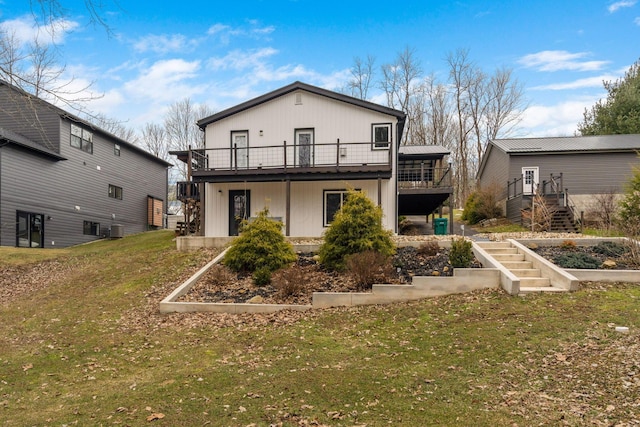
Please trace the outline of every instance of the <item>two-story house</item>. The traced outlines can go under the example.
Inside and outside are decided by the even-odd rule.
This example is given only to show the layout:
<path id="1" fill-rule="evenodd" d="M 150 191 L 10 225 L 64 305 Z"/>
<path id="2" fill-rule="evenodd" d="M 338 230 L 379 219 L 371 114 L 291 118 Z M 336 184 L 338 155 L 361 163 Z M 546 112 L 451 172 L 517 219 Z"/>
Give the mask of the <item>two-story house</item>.
<path id="1" fill-rule="evenodd" d="M 402 213 L 401 207 L 427 215 L 425 205 L 416 196 L 432 199 L 437 192 L 435 208 L 450 196 L 451 185 L 447 166 L 441 161 L 448 152 L 441 147 L 398 151 L 406 116 L 404 112 L 299 82 L 295 82 L 279 89 L 202 119 L 197 123 L 205 134 L 206 148 L 174 153 L 190 166 L 192 184 L 178 187 L 179 197 L 198 198 L 203 208 L 202 229 L 206 237 L 221 237 L 237 235 L 240 222 L 266 207 L 272 216 L 282 220 L 286 237 L 317 237 L 322 235 L 341 206 L 349 189 L 361 190 L 383 210 L 383 227 L 397 232 L 397 216 Z M 403 191 L 413 202 L 403 203 Z M 399 172 L 399 162 L 407 167 Z"/>
<path id="2" fill-rule="evenodd" d="M 164 218 L 167 193 L 167 172 L 170 164 L 123 140 L 51 104 L 0 80 L 0 245 L 39 248 L 64 247 L 98 239 L 111 234 L 115 237 L 162 227 Z"/>

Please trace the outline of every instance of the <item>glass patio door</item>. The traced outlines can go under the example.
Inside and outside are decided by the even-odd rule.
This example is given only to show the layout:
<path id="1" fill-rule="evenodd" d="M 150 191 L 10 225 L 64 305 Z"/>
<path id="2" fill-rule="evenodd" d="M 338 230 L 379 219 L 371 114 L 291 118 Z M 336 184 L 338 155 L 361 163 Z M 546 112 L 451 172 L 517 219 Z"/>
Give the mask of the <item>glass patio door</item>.
<path id="1" fill-rule="evenodd" d="M 44 216 L 45 215 L 21 211 L 17 211 L 16 232 L 16 246 L 19 247 L 42 248 L 44 245 Z"/>

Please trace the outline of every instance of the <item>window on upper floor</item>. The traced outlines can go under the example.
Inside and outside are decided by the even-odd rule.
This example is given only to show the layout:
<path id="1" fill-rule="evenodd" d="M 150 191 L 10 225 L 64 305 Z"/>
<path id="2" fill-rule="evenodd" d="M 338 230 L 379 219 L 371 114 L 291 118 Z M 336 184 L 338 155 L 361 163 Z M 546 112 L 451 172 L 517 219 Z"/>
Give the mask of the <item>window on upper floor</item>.
<path id="1" fill-rule="evenodd" d="M 372 124 L 372 139 L 373 149 L 388 149 L 390 145 L 391 141 L 391 123 L 384 123 L 380 124 Z"/>
<path id="2" fill-rule="evenodd" d="M 71 132 L 70 145 L 91 154 L 93 153 L 93 133 L 81 127 L 71 123 Z"/>
<path id="3" fill-rule="evenodd" d="M 123 196 L 123 192 L 122 188 L 114 185 L 109 184 L 108 190 L 108 194 L 110 198 L 114 198 L 117 199 L 122 200 Z"/>
<path id="4" fill-rule="evenodd" d="M 100 235 L 100 224 L 96 222 L 88 221 L 84 221 L 83 224 L 83 234 L 86 235 L 92 235 L 96 236 Z"/>
<path id="5" fill-rule="evenodd" d="M 114 144 L 114 155 L 119 156 L 121 155 L 121 151 L 120 146 L 119 144 Z"/>

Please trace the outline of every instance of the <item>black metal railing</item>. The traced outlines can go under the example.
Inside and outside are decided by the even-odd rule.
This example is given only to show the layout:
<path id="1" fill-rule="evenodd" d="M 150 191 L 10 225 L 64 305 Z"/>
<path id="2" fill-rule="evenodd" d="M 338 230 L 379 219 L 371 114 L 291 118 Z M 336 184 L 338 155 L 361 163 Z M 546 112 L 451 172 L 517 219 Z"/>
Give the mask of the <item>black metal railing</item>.
<path id="1" fill-rule="evenodd" d="M 279 145 L 242 147 L 237 145 L 227 148 L 201 149 L 191 151 L 193 171 L 234 171 L 268 169 L 282 169 L 286 170 L 300 168 L 328 167 L 371 166 L 379 165 L 391 167 L 392 161 L 391 150 L 387 148 L 375 148 L 371 142 L 354 142 L 344 143 L 338 140 L 334 143 L 316 143 L 307 145 L 289 144 L 285 141 Z"/>
<path id="2" fill-rule="evenodd" d="M 176 183 L 176 199 L 182 201 L 189 199 L 196 200 L 200 200 L 199 187 L 197 183 L 191 182 L 181 181 Z"/>
<path id="3" fill-rule="evenodd" d="M 452 184 L 451 174 L 451 167 L 443 167 L 439 168 L 422 166 L 418 167 L 404 167 L 400 166 L 398 170 L 398 185 L 400 189 L 421 188 L 431 188 L 450 187 Z"/>

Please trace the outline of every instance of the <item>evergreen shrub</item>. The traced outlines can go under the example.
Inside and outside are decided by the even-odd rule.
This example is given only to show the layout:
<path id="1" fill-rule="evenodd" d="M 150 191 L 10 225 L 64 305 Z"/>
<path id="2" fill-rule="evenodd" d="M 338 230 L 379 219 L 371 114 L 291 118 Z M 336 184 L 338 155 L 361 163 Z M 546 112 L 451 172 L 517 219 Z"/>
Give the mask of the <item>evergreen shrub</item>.
<path id="1" fill-rule="evenodd" d="M 391 239 L 391 231 L 382 229 L 382 211 L 379 206 L 375 206 L 367 196 L 362 191 L 349 190 L 342 207 L 336 214 L 333 221 L 324 234 L 324 241 L 319 250 L 320 262 L 327 268 L 333 270 L 344 270 L 347 256 L 366 251 L 374 251 L 389 256 L 394 255 L 395 247 Z"/>
<path id="2" fill-rule="evenodd" d="M 256 284 L 260 285 L 269 284 L 271 273 L 296 261 L 296 255 L 292 245 L 286 241 L 282 232 L 282 222 L 269 218 L 269 212 L 266 208 L 259 212 L 253 222 L 245 223 L 239 237 L 233 243 L 225 255 L 222 263 L 234 271 L 253 273 Z"/>

